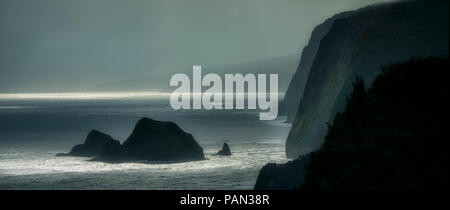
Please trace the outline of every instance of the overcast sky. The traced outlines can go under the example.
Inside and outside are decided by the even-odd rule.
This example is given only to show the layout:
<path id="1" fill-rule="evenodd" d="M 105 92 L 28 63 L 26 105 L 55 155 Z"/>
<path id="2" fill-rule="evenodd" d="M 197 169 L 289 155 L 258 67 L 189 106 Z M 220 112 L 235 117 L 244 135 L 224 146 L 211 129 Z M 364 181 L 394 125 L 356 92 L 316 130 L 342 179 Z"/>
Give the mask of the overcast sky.
<path id="1" fill-rule="evenodd" d="M 307 42 L 313 28 L 334 14 L 387 0 L 0 0 L 0 92 L 53 92 L 86 90 L 100 83 L 110 82 L 142 76 L 155 75 L 164 72 L 182 72 L 192 68 L 193 63 L 205 66 L 221 66 L 265 59 L 299 53 Z"/>

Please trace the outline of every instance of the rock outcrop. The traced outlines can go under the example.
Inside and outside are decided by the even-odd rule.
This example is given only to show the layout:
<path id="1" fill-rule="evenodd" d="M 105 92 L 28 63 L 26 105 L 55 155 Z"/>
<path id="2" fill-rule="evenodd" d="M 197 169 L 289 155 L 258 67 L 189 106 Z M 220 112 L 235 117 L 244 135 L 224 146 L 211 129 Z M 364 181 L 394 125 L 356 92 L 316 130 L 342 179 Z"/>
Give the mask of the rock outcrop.
<path id="1" fill-rule="evenodd" d="M 419 1 L 404 1 L 370 7 L 360 10 L 355 13 L 343 18 L 335 19 L 327 34 L 320 40 L 320 45 L 313 61 L 303 93 L 297 92 L 301 97 L 299 105 L 286 144 L 286 155 L 290 158 L 296 158 L 301 155 L 317 150 L 323 142 L 327 129 L 326 123 L 332 121 L 337 113 L 343 111 L 348 96 L 352 89 L 352 83 L 358 75 L 368 84 L 372 83 L 374 79 L 381 71 L 380 67 L 407 60 L 411 57 L 426 57 L 430 56 L 443 57 L 448 57 L 449 20 L 447 0 L 423 0 Z M 291 83 L 298 82 L 292 79 Z"/>
<path id="2" fill-rule="evenodd" d="M 202 147 L 195 141 L 191 134 L 186 133 L 173 122 L 166 122 L 158 121 L 147 118 L 142 118 L 137 123 L 132 133 L 124 143 L 123 148 L 128 158 L 140 160 L 163 161 L 182 161 L 201 160 L 205 159 Z"/>
<path id="3" fill-rule="evenodd" d="M 117 162 L 142 160 L 153 161 L 171 161 L 179 162 L 183 161 L 204 160 L 204 155 L 202 147 L 197 143 L 191 135 L 185 132 L 174 123 L 158 121 L 147 118 L 141 118 L 138 122 L 129 138 L 121 145 L 119 141 L 115 140 L 109 136 L 95 130 L 90 132 L 84 144 L 74 146 L 70 153 L 64 154 L 58 154 L 58 156 L 77 156 L 94 157 L 92 161 Z"/>
<path id="4" fill-rule="evenodd" d="M 96 130 L 91 130 L 88 134 L 83 144 L 75 145 L 71 150 L 69 153 L 60 153 L 56 155 L 59 156 L 70 156 L 91 157 L 98 156 L 101 154 L 102 150 L 106 144 L 110 144 L 116 142 L 120 142 L 115 140 L 110 136 L 101 132 Z"/>
<path id="5" fill-rule="evenodd" d="M 297 159 L 283 164 L 279 164 L 271 163 L 267 164 L 261 169 L 255 185 L 254 190 L 291 190 L 298 189 L 304 184 L 306 175 L 306 167 L 310 160 L 310 156 L 308 155 L 306 156 L 302 156 Z"/>
<path id="6" fill-rule="evenodd" d="M 114 162 L 118 162 L 126 160 L 126 157 L 122 146 L 120 143 L 120 141 L 113 141 L 105 144 L 99 156 L 93 159 L 95 161 Z"/>
<path id="7" fill-rule="evenodd" d="M 215 155 L 230 156 L 232 154 L 229 146 L 227 143 L 224 143 L 222 149 Z"/>

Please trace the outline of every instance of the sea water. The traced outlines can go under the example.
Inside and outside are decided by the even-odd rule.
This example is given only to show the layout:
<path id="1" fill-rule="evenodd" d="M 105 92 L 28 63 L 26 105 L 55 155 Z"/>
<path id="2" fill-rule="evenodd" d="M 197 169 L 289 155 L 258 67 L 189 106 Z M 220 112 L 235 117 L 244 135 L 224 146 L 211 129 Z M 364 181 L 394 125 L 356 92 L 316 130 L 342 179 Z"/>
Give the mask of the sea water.
<path id="1" fill-rule="evenodd" d="M 269 162 L 286 162 L 284 145 L 290 126 L 281 117 L 273 121 L 259 121 L 257 110 L 218 110 L 214 111 L 196 110 L 171 110 L 168 94 L 142 92 L 140 93 L 83 93 L 39 94 L 0 94 L 0 189 L 252 189 L 262 166 Z M 204 149 L 206 160 L 190 162 L 169 164 L 144 162 L 112 164 L 99 162 L 88 162 L 89 158 L 73 157 L 55 157 L 57 153 L 69 151 L 73 145 L 83 143 L 88 132 L 93 129 L 102 131 L 123 142 L 128 137 L 137 121 L 143 116 L 158 120 L 175 122 L 185 131 L 192 134 Z M 218 156 L 214 155 L 222 146 L 225 141 L 229 144 L 233 154 L 229 156 Z"/>

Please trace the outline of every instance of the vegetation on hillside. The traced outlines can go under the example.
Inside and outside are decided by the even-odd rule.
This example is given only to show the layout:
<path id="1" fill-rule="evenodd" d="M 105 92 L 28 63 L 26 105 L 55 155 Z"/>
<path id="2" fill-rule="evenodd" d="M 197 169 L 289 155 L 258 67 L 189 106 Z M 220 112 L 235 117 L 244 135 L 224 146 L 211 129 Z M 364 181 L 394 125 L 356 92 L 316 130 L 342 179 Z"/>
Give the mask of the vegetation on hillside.
<path id="1" fill-rule="evenodd" d="M 374 81 L 371 88 L 366 90 L 362 79 L 357 79 L 353 85 L 353 91 L 349 97 L 344 111 L 336 116 L 333 123 L 329 127 L 327 136 L 320 150 L 312 153 L 310 163 L 307 169 L 306 183 L 301 188 L 306 189 L 335 190 L 386 189 L 426 189 L 447 188 L 449 176 L 448 158 L 449 140 L 448 130 L 449 126 L 448 111 L 448 77 L 449 63 L 448 58 L 435 58 L 431 57 L 425 59 L 417 58 L 401 63 L 393 64 L 386 68 L 382 72 Z"/>

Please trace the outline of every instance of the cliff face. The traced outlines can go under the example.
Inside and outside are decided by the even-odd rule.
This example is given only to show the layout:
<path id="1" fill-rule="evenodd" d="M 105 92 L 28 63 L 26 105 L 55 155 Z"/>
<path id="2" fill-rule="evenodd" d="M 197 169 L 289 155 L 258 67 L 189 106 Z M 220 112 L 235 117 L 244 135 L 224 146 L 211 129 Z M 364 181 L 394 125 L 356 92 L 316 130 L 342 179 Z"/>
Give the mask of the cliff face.
<path id="1" fill-rule="evenodd" d="M 293 122 L 295 118 L 295 115 L 298 109 L 299 103 L 304 90 L 309 73 L 315 57 L 319 48 L 322 38 L 326 35 L 336 19 L 347 17 L 354 12 L 346 12 L 334 16 L 328 19 L 323 23 L 314 28 L 307 46 L 304 47 L 298 67 L 289 84 L 286 94 L 284 102 L 286 108 L 287 122 Z"/>
<path id="2" fill-rule="evenodd" d="M 326 123 L 331 121 L 335 116 L 337 112 L 341 112 L 345 106 L 346 100 L 352 88 L 352 83 L 358 75 L 362 77 L 367 84 L 371 84 L 373 80 L 381 71 L 381 66 L 386 66 L 391 63 L 404 61 L 411 57 L 418 56 L 424 57 L 431 56 L 448 57 L 448 43 L 448 0 L 430 0 L 428 1 L 411 1 L 366 8 L 346 17 L 335 20 L 328 32 L 322 39 L 309 73 L 303 93 L 297 92 L 301 99 L 286 144 L 286 153 L 288 158 L 294 158 L 318 149 L 323 142 L 327 127 Z M 297 82 L 294 78 L 290 83 Z"/>

